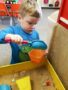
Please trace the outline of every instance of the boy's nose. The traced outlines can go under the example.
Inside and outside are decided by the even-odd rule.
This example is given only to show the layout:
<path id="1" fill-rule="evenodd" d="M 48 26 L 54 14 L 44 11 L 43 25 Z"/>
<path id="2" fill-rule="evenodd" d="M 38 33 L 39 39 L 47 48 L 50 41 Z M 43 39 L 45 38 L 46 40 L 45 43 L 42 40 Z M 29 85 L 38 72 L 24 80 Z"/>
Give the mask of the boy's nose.
<path id="1" fill-rule="evenodd" d="M 32 29 L 35 29 L 33 26 Z"/>
<path id="2" fill-rule="evenodd" d="M 32 27 L 31 30 L 34 30 L 36 28 Z"/>
<path id="3" fill-rule="evenodd" d="M 35 26 L 34 25 L 29 28 L 34 29 L 35 29 Z"/>

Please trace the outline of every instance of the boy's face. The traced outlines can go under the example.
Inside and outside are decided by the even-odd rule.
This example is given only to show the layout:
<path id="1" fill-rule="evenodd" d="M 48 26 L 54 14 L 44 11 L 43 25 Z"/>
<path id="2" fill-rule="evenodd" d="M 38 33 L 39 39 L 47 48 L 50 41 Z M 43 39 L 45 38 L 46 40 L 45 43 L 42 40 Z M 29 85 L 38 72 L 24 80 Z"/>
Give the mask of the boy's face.
<path id="1" fill-rule="evenodd" d="M 20 19 L 19 17 L 20 21 L 20 23 L 22 27 L 23 27 L 25 31 L 29 33 L 32 32 L 32 31 L 34 27 L 37 23 L 39 20 L 39 18 L 34 17 L 30 16 L 26 16 L 22 18 L 20 15 Z"/>

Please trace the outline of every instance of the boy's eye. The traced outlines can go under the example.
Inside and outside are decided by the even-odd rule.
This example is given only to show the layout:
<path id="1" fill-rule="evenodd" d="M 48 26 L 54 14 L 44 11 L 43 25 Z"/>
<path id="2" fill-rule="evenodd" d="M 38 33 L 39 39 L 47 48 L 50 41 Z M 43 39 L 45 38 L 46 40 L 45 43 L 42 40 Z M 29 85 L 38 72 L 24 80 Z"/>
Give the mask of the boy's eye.
<path id="1" fill-rule="evenodd" d="M 28 22 L 28 24 L 32 25 L 33 23 L 32 22 Z"/>
<path id="2" fill-rule="evenodd" d="M 31 22 L 27 21 L 29 25 L 35 25 L 36 23 Z"/>

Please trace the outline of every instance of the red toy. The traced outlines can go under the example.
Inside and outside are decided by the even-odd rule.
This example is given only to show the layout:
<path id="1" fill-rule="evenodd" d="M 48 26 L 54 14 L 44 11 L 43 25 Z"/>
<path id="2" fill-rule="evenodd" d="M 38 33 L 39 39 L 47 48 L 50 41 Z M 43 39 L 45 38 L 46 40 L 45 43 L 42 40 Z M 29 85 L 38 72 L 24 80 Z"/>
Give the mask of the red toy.
<path id="1" fill-rule="evenodd" d="M 68 0 L 62 0 L 61 6 L 59 12 L 58 18 L 57 22 L 63 26 L 68 29 Z"/>

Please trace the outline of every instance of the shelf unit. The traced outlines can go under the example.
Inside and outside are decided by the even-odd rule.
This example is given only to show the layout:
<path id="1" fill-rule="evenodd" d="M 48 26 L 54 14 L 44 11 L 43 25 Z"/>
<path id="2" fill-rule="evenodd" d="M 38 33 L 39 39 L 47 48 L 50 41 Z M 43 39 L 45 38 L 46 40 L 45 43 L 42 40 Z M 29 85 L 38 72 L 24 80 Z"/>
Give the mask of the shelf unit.
<path id="1" fill-rule="evenodd" d="M 54 9 L 52 8 L 56 9 L 60 8 L 61 2 L 63 0 L 59 0 L 59 5 L 55 7 L 55 2 L 58 0 L 48 0 L 48 2 L 45 2 L 45 0 L 38 0 L 39 4 L 40 3 L 42 8 Z M 49 5 L 53 5 L 54 6 L 49 6 Z"/>

